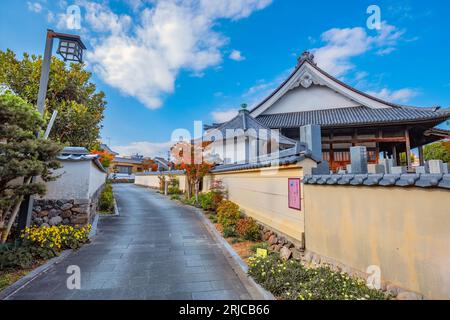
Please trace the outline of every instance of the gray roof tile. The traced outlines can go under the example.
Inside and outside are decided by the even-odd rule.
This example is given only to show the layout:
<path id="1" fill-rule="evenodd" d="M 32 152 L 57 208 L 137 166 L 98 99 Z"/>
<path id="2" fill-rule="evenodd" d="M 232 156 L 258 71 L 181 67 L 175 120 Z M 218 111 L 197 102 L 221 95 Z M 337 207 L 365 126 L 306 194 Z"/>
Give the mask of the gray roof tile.
<path id="1" fill-rule="evenodd" d="M 353 107 L 308 111 L 278 114 L 262 115 L 255 118 L 266 126 L 272 128 L 293 128 L 308 124 L 317 124 L 323 127 L 329 127 L 341 125 L 352 125 L 384 123 L 391 123 L 408 121 L 429 120 L 435 119 L 444 121 L 450 117 L 450 109 L 436 110 L 427 108 L 411 107 L 403 107 L 375 109 L 363 106 Z"/>
<path id="2" fill-rule="evenodd" d="M 386 186 L 409 187 L 438 188 L 450 189 L 450 174 L 371 174 L 333 174 L 331 175 L 306 175 L 302 181 L 305 184 L 332 185 L 349 185 L 358 186 L 362 185 L 367 186 Z"/>
<path id="3" fill-rule="evenodd" d="M 395 184 L 400 178 L 400 174 L 384 174 L 383 179 L 380 180 L 379 185 L 384 186 L 390 186 L 395 185 Z"/>

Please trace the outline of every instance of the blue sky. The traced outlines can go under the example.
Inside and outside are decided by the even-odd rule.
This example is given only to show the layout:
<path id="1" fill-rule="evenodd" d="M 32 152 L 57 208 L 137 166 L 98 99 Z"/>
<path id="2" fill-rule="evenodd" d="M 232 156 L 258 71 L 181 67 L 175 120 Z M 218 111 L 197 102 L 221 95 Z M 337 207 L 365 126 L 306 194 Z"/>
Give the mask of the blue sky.
<path id="1" fill-rule="evenodd" d="M 0 4 L 0 50 L 10 48 L 20 55 L 24 52 L 39 54 L 43 51 L 46 28 L 80 34 L 88 47 L 86 55 L 87 65 L 98 88 L 106 93 L 108 102 L 102 133 L 104 141 L 123 154 L 138 152 L 148 155 L 163 155 L 174 128 L 186 128 L 193 131 L 193 120 L 201 120 L 206 123 L 225 120 L 243 101 L 251 105 L 265 96 L 283 80 L 296 64 L 296 58 L 305 48 L 315 51 L 319 66 L 357 88 L 394 102 L 418 106 L 450 106 L 450 2 L 446 0 L 420 1 L 344 1 L 250 0 L 188 0 L 64 1 L 39 0 L 25 1 L 2 0 Z M 381 7 L 382 30 L 369 30 L 366 25 L 367 15 L 366 10 L 371 3 Z M 81 8 L 81 30 L 68 30 L 66 11 L 73 3 Z"/>

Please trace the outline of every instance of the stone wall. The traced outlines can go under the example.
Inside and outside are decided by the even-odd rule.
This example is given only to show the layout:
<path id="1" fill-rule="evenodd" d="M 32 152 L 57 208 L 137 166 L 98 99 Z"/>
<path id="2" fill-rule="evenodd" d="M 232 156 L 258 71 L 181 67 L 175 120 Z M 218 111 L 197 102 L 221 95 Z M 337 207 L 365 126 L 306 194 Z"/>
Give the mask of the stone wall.
<path id="1" fill-rule="evenodd" d="M 102 186 L 94 193 L 91 199 L 61 199 L 57 200 L 41 199 L 34 199 L 33 212 L 31 225 L 38 226 L 53 226 L 62 224 L 76 226 L 82 226 L 92 222 L 95 216 L 97 209 L 97 204 L 99 196 L 104 187 Z"/>

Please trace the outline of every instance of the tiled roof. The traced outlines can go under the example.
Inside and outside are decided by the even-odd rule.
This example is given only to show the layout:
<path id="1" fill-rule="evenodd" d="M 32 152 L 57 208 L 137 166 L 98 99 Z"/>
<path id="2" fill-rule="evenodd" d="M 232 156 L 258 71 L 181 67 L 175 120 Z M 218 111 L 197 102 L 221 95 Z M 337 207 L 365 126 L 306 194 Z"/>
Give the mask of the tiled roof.
<path id="1" fill-rule="evenodd" d="M 223 137 L 226 138 L 227 136 L 227 130 L 235 130 L 242 129 L 244 132 L 250 129 L 254 129 L 258 134 L 260 130 L 270 130 L 270 127 L 267 126 L 251 116 L 248 110 L 242 109 L 244 110 L 240 110 L 239 114 L 229 121 L 215 126 L 207 126 L 206 129 L 214 128 L 220 131 Z M 279 137 L 279 143 L 285 145 L 295 145 L 296 141 L 284 136 L 280 134 Z M 206 133 L 205 137 L 208 137 L 208 133 Z"/>
<path id="2" fill-rule="evenodd" d="M 141 164 L 142 162 L 142 160 L 128 158 L 120 157 L 116 157 L 111 161 L 114 163 L 120 163 L 137 164 Z"/>
<path id="3" fill-rule="evenodd" d="M 179 175 L 184 174 L 187 172 L 184 170 L 170 170 L 168 171 L 163 171 L 157 172 L 159 171 L 154 171 L 138 173 L 134 174 L 137 176 L 154 175 Z"/>
<path id="4" fill-rule="evenodd" d="M 444 121 L 450 117 L 450 109 L 436 110 L 433 108 L 421 108 L 409 107 L 387 108 L 375 109 L 362 106 L 357 107 L 352 107 L 332 109 L 308 111 L 278 114 L 262 115 L 255 118 L 263 124 L 271 128 L 293 128 L 308 124 L 317 124 L 326 127 L 345 125 L 379 124 L 386 123 L 409 122 L 428 120 Z"/>
<path id="5" fill-rule="evenodd" d="M 311 153 L 303 144 L 299 144 L 294 147 L 286 150 L 279 151 L 277 158 L 270 158 L 267 156 L 259 158 L 259 161 L 255 162 L 239 164 L 223 164 L 215 167 L 210 171 L 213 173 L 242 170 L 254 169 L 274 166 L 283 165 L 287 165 L 296 163 L 306 158 L 310 158 L 314 160 L 311 155 Z"/>
<path id="6" fill-rule="evenodd" d="M 57 156 L 57 159 L 61 161 L 74 161 L 72 162 L 81 161 L 93 161 L 94 163 L 101 171 L 106 172 L 106 170 L 100 162 L 99 160 L 100 156 L 95 154 L 88 154 L 88 153 L 87 149 L 80 147 L 68 147 L 64 148 L 60 155 Z"/>
<path id="7" fill-rule="evenodd" d="M 450 189 L 450 174 L 332 174 L 328 175 L 308 175 L 303 178 L 303 183 L 306 184 L 331 185 L 341 185 L 364 186 L 387 186 L 410 187 L 435 188 L 439 188 Z"/>

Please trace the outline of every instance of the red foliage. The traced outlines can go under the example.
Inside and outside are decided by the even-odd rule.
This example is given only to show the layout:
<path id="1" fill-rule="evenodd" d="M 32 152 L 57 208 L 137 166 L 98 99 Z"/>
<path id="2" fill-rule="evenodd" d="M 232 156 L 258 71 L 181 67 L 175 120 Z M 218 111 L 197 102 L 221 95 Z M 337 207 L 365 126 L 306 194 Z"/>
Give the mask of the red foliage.
<path id="1" fill-rule="evenodd" d="M 114 155 L 111 154 L 106 151 L 102 150 L 97 150 L 95 149 L 91 151 L 91 154 L 95 154 L 100 156 L 99 160 L 101 163 L 105 168 L 110 166 L 111 161 L 114 159 Z"/>

